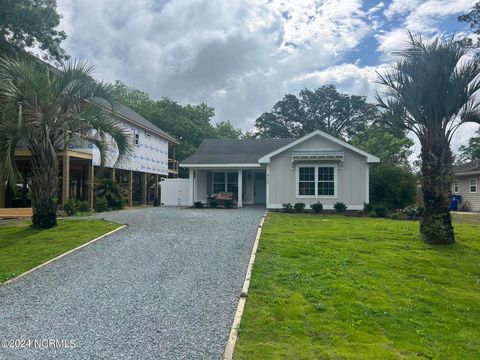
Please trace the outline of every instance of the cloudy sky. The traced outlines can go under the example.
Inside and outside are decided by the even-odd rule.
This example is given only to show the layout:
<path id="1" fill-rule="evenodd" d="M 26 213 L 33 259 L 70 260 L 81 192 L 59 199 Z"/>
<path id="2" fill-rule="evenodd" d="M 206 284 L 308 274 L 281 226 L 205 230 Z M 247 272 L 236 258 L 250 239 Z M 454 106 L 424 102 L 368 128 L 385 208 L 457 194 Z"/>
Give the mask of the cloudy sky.
<path id="1" fill-rule="evenodd" d="M 407 29 L 430 36 L 437 34 L 461 33 L 467 29 L 467 25 L 458 23 L 457 17 L 474 6 L 475 0 L 399 0 L 385 1 L 335 0 L 125 0 L 57 0 L 59 12 L 63 14 L 62 27 L 69 35 L 63 47 L 75 58 L 88 61 L 95 66 L 97 78 L 112 82 L 118 80 L 149 93 L 154 98 L 166 96 L 183 103 L 197 103 L 204 102 L 216 108 L 216 121 L 231 120 L 236 126 L 247 130 L 252 128 L 255 118 L 272 107 L 286 93 L 296 93 L 304 87 L 313 88 L 333 82 L 341 91 L 368 96 L 372 102 L 376 89 L 374 81 L 377 71 L 387 66 L 392 60 L 391 51 L 401 49 L 405 42 Z M 454 147 L 467 140 L 473 128 L 465 128 L 458 135 Z"/>

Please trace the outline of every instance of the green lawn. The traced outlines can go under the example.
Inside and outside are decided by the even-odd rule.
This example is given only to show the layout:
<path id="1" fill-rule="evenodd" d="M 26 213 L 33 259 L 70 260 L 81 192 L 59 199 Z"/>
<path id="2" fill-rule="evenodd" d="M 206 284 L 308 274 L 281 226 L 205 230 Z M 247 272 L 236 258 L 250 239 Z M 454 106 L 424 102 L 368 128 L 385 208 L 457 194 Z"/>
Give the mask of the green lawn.
<path id="1" fill-rule="evenodd" d="M 0 283 L 12 278 L 63 253 L 121 226 L 118 224 L 101 220 L 69 219 L 67 220 L 60 220 L 57 227 L 47 230 L 40 231 L 32 229 L 29 222 L 16 222 L 9 225 L 0 226 Z"/>
<path id="2" fill-rule="evenodd" d="M 327 215 L 309 215 L 269 213 L 264 227 L 255 263 L 247 302 L 240 328 L 234 359 L 480 359 L 480 225 L 477 221 L 457 219 L 455 228 L 457 243 L 451 246 L 429 246 L 419 240 L 417 222 Z"/>

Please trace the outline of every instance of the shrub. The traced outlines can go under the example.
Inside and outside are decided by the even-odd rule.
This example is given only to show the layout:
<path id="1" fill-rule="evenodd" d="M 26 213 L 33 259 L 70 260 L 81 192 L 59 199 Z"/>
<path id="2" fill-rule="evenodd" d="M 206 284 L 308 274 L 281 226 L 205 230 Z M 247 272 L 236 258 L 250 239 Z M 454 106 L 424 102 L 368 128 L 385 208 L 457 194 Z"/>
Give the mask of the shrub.
<path id="1" fill-rule="evenodd" d="M 315 213 L 320 213 L 323 209 L 323 205 L 319 202 L 313 204 L 311 204 L 310 207 Z"/>
<path id="2" fill-rule="evenodd" d="M 218 204 L 217 200 L 215 199 L 211 200 L 210 199 L 209 203 L 208 203 L 211 208 L 216 208 Z"/>
<path id="3" fill-rule="evenodd" d="M 224 207 L 227 208 L 232 208 L 233 206 L 233 201 L 231 200 L 225 200 L 224 203 Z"/>
<path id="4" fill-rule="evenodd" d="M 419 208 L 414 206 L 409 206 L 405 208 L 401 211 L 405 214 L 410 218 L 412 219 L 417 217 L 420 216 Z"/>
<path id="5" fill-rule="evenodd" d="M 90 206 L 88 202 L 89 201 L 79 201 L 77 202 L 78 206 L 78 211 L 81 212 L 90 212 Z"/>
<path id="6" fill-rule="evenodd" d="M 76 214 L 78 211 L 78 207 L 77 200 L 74 198 L 69 198 L 63 206 L 63 210 L 66 214 L 67 216 L 71 216 Z"/>
<path id="7" fill-rule="evenodd" d="M 413 173 L 409 170 L 398 166 L 387 164 L 381 164 L 372 167 L 370 178 L 370 201 L 374 204 L 383 204 L 390 209 L 401 209 L 414 203 L 416 199 L 416 183 L 417 179 Z"/>
<path id="8" fill-rule="evenodd" d="M 97 212 L 101 212 L 108 211 L 109 209 L 107 199 L 103 197 L 99 197 L 96 199 L 95 206 L 95 211 Z"/>
<path id="9" fill-rule="evenodd" d="M 378 204 L 374 206 L 374 212 L 376 217 L 382 218 L 386 216 L 387 214 L 387 207 L 381 204 Z"/>
<path id="10" fill-rule="evenodd" d="M 193 203 L 195 209 L 196 208 L 203 208 L 204 206 L 202 202 L 201 201 L 197 201 Z"/>
<path id="11" fill-rule="evenodd" d="M 95 189 L 97 197 L 105 199 L 107 203 L 107 207 L 115 210 L 122 209 L 125 205 L 126 202 L 125 199 L 127 195 L 127 191 L 120 184 L 113 180 L 108 178 L 104 178 L 95 180 Z"/>
<path id="12" fill-rule="evenodd" d="M 292 204 L 290 203 L 284 203 L 283 202 L 282 207 L 285 212 L 292 212 L 293 208 Z"/>
<path id="13" fill-rule="evenodd" d="M 306 206 L 306 204 L 301 202 L 294 204 L 294 208 L 296 212 L 303 212 Z"/>
<path id="14" fill-rule="evenodd" d="M 342 213 L 346 211 L 347 207 L 344 203 L 340 202 L 336 202 L 334 205 L 334 208 L 335 212 L 340 213 Z"/>
<path id="15" fill-rule="evenodd" d="M 374 205 L 371 203 L 364 203 L 364 207 L 363 210 L 368 213 L 369 213 L 374 210 Z"/>
<path id="16" fill-rule="evenodd" d="M 393 220 L 398 220 L 400 216 L 399 215 L 398 213 L 393 213 L 389 215 L 389 218 Z"/>

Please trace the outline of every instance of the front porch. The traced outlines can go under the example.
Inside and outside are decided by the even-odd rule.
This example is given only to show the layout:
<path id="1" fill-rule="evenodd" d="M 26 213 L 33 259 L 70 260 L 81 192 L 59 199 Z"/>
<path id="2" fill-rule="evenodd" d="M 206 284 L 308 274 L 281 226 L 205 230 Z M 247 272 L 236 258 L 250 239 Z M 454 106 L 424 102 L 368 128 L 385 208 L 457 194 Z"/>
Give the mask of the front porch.
<path id="1" fill-rule="evenodd" d="M 266 179 L 266 172 L 265 168 L 247 168 L 241 169 L 227 168 L 215 168 L 199 169 L 189 168 L 189 202 L 192 206 L 194 202 L 200 201 L 206 203 L 209 196 L 215 193 L 222 192 L 232 192 L 234 204 L 238 207 L 254 204 L 265 205 L 267 192 Z"/>

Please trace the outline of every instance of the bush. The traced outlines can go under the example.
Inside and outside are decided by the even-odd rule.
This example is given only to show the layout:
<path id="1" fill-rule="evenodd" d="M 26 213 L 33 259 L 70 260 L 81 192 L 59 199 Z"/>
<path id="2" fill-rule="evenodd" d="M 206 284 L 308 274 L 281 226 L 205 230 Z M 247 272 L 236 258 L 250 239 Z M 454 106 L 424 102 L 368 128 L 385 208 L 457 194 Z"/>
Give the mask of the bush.
<path id="1" fill-rule="evenodd" d="M 284 203 L 283 202 L 282 207 L 285 212 L 292 212 L 293 208 L 292 204 L 290 203 Z"/>
<path id="2" fill-rule="evenodd" d="M 315 213 L 320 213 L 323 209 L 323 205 L 319 202 L 313 204 L 311 204 L 310 207 Z"/>
<path id="3" fill-rule="evenodd" d="M 364 206 L 363 211 L 367 212 L 368 213 L 369 213 L 374 210 L 374 205 L 371 203 L 364 203 Z"/>
<path id="4" fill-rule="evenodd" d="M 381 164 L 372 167 L 370 178 L 370 201 L 374 204 L 384 204 L 389 209 L 402 209 L 414 203 L 416 199 L 416 182 L 417 180 L 414 174 L 409 170 L 398 166 L 386 164 Z"/>
<path id="5" fill-rule="evenodd" d="M 201 201 L 197 201 L 193 203 L 195 209 L 196 208 L 203 208 L 204 206 L 202 202 Z"/>
<path id="6" fill-rule="evenodd" d="M 294 208 L 296 212 L 303 212 L 306 206 L 306 204 L 301 202 L 294 204 Z"/>
<path id="7" fill-rule="evenodd" d="M 342 213 L 346 211 L 347 210 L 347 206 L 343 203 L 341 202 L 337 202 L 334 204 L 334 208 L 335 212 L 340 213 Z"/>
<path id="8" fill-rule="evenodd" d="M 374 206 L 374 212 L 376 217 L 382 218 L 386 216 L 387 214 L 387 207 L 381 204 L 378 204 Z"/>
<path id="9" fill-rule="evenodd" d="M 78 207 L 78 211 L 81 212 L 90 212 L 90 206 L 88 202 L 89 201 L 78 201 L 77 203 Z"/>
<path id="10" fill-rule="evenodd" d="M 216 208 L 218 205 L 218 203 L 216 199 L 212 199 L 214 200 L 210 200 L 209 203 L 208 203 L 211 208 Z"/>
<path id="11" fill-rule="evenodd" d="M 96 199 L 95 206 L 95 211 L 98 212 L 102 212 L 110 210 L 109 208 L 107 199 L 103 197 L 99 197 Z"/>
<path id="12" fill-rule="evenodd" d="M 409 206 L 405 208 L 401 211 L 405 214 L 410 218 L 412 219 L 420 216 L 420 212 L 418 207 L 413 206 Z"/>
<path id="13" fill-rule="evenodd" d="M 97 179 L 95 183 L 95 189 L 97 198 L 102 198 L 106 200 L 107 204 L 107 208 L 115 210 L 121 209 L 125 206 L 126 202 L 127 191 L 120 184 L 113 180 L 108 178 L 103 178 L 101 179 Z M 103 207 L 103 204 L 100 206 Z"/>
<path id="14" fill-rule="evenodd" d="M 224 203 L 224 207 L 227 208 L 232 208 L 234 204 L 232 200 L 225 200 Z"/>
<path id="15" fill-rule="evenodd" d="M 400 216 L 398 213 L 393 213 L 389 215 L 389 218 L 393 220 L 398 220 Z"/>
<path id="16" fill-rule="evenodd" d="M 66 214 L 67 216 L 71 216 L 76 214 L 78 211 L 78 207 L 77 200 L 74 198 L 69 198 L 63 206 L 63 210 Z"/>

